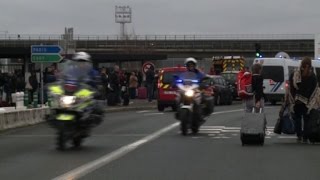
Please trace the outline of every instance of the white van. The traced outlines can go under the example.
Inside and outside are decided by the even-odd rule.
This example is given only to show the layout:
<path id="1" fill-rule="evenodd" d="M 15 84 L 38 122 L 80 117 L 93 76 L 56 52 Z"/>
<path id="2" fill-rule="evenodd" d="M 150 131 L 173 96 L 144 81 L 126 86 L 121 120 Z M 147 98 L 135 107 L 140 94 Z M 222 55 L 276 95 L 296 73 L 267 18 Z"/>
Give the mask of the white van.
<path id="1" fill-rule="evenodd" d="M 285 93 L 285 88 L 289 85 L 288 83 L 290 74 L 295 71 L 295 69 L 299 68 L 301 60 L 297 60 L 282 58 L 258 58 L 254 59 L 253 64 L 257 63 L 261 64 L 263 68 L 262 71 L 262 75 L 264 79 L 263 86 L 264 84 L 264 93 L 266 96 L 267 100 L 273 104 L 273 105 L 277 103 L 277 101 L 282 101 L 284 97 Z M 320 76 L 320 72 L 319 70 L 319 74 Z"/>

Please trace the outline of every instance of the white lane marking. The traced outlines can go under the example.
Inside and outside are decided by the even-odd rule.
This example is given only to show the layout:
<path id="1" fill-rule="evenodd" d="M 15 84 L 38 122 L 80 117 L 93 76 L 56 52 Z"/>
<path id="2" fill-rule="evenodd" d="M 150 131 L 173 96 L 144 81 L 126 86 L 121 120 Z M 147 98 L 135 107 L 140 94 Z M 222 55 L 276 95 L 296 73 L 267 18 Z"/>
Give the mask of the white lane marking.
<path id="1" fill-rule="evenodd" d="M 240 132 L 240 130 L 221 130 L 221 132 L 226 132 L 231 133 Z"/>
<path id="2" fill-rule="evenodd" d="M 146 136 L 149 134 L 99 134 L 95 135 L 92 135 L 92 137 L 137 137 Z"/>
<path id="3" fill-rule="evenodd" d="M 137 137 L 146 136 L 149 134 L 99 134 L 95 135 L 90 135 L 93 137 Z M 27 135 L 23 134 L 25 135 L 9 135 L 5 137 L 12 138 L 41 138 L 53 137 L 57 136 L 53 134 L 47 135 Z"/>
<path id="4" fill-rule="evenodd" d="M 151 112 L 151 110 L 144 110 L 140 111 L 135 112 L 137 113 L 144 113 Z"/>
<path id="5" fill-rule="evenodd" d="M 153 140 L 157 138 L 171 130 L 175 128 L 180 124 L 177 122 L 166 127 L 144 138 L 128 145 L 121 147 L 121 148 L 103 156 L 102 157 L 77 168 L 66 173 L 58 177 L 54 178 L 54 180 L 70 179 L 77 179 L 113 161 L 136 149 L 144 144 Z"/>
<path id="6" fill-rule="evenodd" d="M 50 134 L 46 135 L 28 135 L 22 134 L 24 135 L 8 135 L 4 137 L 13 138 L 35 138 L 40 137 L 38 138 L 42 137 L 40 138 L 54 137 L 55 135 L 54 134 L 48 135 Z"/>
<path id="7" fill-rule="evenodd" d="M 128 145 L 126 145 L 116 150 L 97 159 L 81 166 L 53 179 L 54 180 L 63 180 L 67 179 L 69 180 L 78 179 L 95 170 L 103 166 L 108 164 L 113 161 L 127 154 L 141 146 L 151 141 L 156 139 L 162 135 L 172 130 L 177 127 L 181 123 L 177 122 L 176 122 L 154 133 L 149 135 L 146 137 Z M 214 114 L 220 114 L 234 112 L 241 111 L 239 110 L 235 111 L 224 111 L 213 113 Z M 147 111 L 139 111 L 136 113 L 142 113 Z"/>
<path id="8" fill-rule="evenodd" d="M 222 114 L 235 112 L 245 111 L 242 109 L 235 109 L 237 110 L 223 111 L 211 113 L 213 114 L 211 115 Z"/>
<path id="9" fill-rule="evenodd" d="M 163 115 L 165 113 L 147 113 L 149 114 L 144 114 L 144 116 L 148 116 L 159 115 Z"/>
<path id="10" fill-rule="evenodd" d="M 222 132 L 220 131 L 204 131 L 202 129 L 200 133 L 204 133 L 215 134 L 220 134 Z"/>
<path id="11" fill-rule="evenodd" d="M 285 136 L 281 135 L 283 136 L 278 136 L 279 139 L 296 139 L 298 137 L 294 136 Z"/>
<path id="12" fill-rule="evenodd" d="M 221 131 L 230 132 L 234 131 L 241 130 L 241 127 L 234 127 L 218 126 L 204 126 L 200 128 L 200 130 L 205 131 Z M 270 133 L 272 133 L 274 129 L 273 127 L 267 127 L 266 131 L 270 131 Z"/>
<path id="13" fill-rule="evenodd" d="M 218 114 L 222 114 L 236 112 L 242 112 L 240 111 L 244 112 L 244 109 L 238 109 L 234 110 L 226 111 L 215 112 L 211 114 L 213 115 Z M 265 109 L 273 109 L 278 107 L 265 107 Z"/>

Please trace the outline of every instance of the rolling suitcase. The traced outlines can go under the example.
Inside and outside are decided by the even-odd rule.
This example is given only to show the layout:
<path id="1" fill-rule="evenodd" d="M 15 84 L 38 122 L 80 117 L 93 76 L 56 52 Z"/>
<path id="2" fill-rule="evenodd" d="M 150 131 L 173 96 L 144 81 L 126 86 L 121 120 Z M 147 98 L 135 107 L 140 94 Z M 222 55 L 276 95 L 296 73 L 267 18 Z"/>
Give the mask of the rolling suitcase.
<path id="1" fill-rule="evenodd" d="M 147 91 L 146 87 L 139 87 L 138 90 L 138 98 L 141 99 L 146 99 L 147 97 Z"/>
<path id="2" fill-rule="evenodd" d="M 309 121 L 307 125 L 307 129 L 306 131 L 309 141 L 312 143 L 320 142 L 320 111 L 315 109 L 314 109 L 310 111 L 310 117 Z"/>
<path id="3" fill-rule="evenodd" d="M 246 112 L 242 119 L 241 128 L 240 132 L 242 145 L 249 144 L 258 144 L 262 145 L 264 144 L 266 125 L 266 117 L 261 108 L 260 107 L 259 113 L 254 112 L 256 111 L 254 107 L 252 113 L 248 113 Z"/>

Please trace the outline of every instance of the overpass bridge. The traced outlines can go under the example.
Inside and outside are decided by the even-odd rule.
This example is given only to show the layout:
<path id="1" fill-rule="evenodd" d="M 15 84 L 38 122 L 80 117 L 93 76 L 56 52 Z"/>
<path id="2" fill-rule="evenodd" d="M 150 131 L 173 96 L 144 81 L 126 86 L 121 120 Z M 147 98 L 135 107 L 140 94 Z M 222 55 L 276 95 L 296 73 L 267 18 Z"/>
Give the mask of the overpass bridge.
<path id="1" fill-rule="evenodd" d="M 193 56 L 199 58 L 209 58 L 213 56 L 226 55 L 240 55 L 246 57 L 253 58 L 255 54 L 255 43 L 261 44 L 261 51 L 264 57 L 273 57 L 278 51 L 285 51 L 292 57 L 313 56 L 314 52 L 314 34 L 268 34 L 226 35 L 160 35 L 130 36 L 123 38 L 116 36 L 74 35 L 72 39 L 67 41 L 63 37 L 63 35 L 18 35 L 10 34 L 5 36 L 0 36 L 0 58 L 20 58 L 26 60 L 30 59 L 30 49 L 31 45 L 37 45 L 41 44 L 46 45 L 62 45 L 65 47 L 71 47 L 78 51 L 88 51 L 92 56 L 96 63 L 110 62 L 131 61 L 160 60 L 171 58 L 181 58 L 189 56 Z"/>

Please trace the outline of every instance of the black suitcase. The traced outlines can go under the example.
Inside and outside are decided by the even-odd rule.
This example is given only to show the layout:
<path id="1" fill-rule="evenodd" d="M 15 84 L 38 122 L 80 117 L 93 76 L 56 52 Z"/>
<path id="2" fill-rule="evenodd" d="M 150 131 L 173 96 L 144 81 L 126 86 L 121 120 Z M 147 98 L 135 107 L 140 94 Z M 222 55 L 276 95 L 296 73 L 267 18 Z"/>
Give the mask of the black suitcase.
<path id="1" fill-rule="evenodd" d="M 128 93 L 124 93 L 123 96 L 123 106 L 128 106 L 129 104 L 129 97 Z"/>
<path id="2" fill-rule="evenodd" d="M 115 106 L 117 103 L 116 94 L 112 92 L 110 92 L 109 94 L 108 92 L 107 98 L 107 102 L 108 106 Z"/>
<path id="3" fill-rule="evenodd" d="M 263 114 L 262 109 L 258 110 L 261 112 L 257 113 L 255 111 L 255 107 L 252 112 L 253 113 L 245 113 L 242 120 L 240 133 L 242 145 L 249 144 L 257 144 L 264 145 L 265 136 L 266 124 L 266 117 L 264 113 Z"/>
<path id="4" fill-rule="evenodd" d="M 305 132 L 305 134 L 306 132 L 310 142 L 313 143 L 320 142 L 320 111 L 318 110 L 313 109 L 310 113 L 310 117 L 309 121 L 307 125 L 307 128 Z"/>

